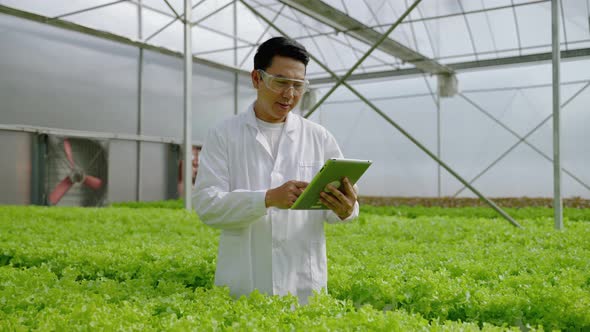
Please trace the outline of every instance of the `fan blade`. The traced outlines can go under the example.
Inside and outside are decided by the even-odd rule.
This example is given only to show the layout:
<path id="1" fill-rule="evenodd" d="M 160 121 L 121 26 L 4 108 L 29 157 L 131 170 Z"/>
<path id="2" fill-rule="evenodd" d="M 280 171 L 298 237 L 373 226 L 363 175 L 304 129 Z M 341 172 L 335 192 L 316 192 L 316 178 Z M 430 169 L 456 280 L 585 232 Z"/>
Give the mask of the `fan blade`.
<path id="1" fill-rule="evenodd" d="M 83 183 L 87 186 L 95 190 L 97 190 L 101 188 L 102 184 L 102 180 L 96 177 L 87 175 L 84 180 Z"/>
<path id="2" fill-rule="evenodd" d="M 49 196 L 49 200 L 51 204 L 56 205 L 71 187 L 73 184 L 69 177 L 65 177 L 55 188 L 50 194 Z"/>
<path id="3" fill-rule="evenodd" d="M 67 158 L 69 161 L 72 168 L 74 167 L 74 162 L 72 152 L 71 144 L 68 139 L 64 139 L 63 144 L 64 144 L 64 148 Z"/>

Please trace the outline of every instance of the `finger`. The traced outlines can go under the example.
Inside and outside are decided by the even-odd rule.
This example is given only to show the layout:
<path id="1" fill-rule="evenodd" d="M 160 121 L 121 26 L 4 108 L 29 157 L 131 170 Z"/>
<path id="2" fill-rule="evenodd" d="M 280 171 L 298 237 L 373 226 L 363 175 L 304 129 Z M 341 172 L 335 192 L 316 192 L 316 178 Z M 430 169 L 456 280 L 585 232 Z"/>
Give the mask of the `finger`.
<path id="1" fill-rule="evenodd" d="M 297 200 L 298 196 L 294 194 L 289 194 L 288 197 L 288 201 L 293 203 Z"/>
<path id="2" fill-rule="evenodd" d="M 288 188 L 288 192 L 292 194 L 293 194 L 298 197 L 299 196 L 303 193 L 304 189 L 299 187 L 294 184 L 290 184 Z"/>
<path id="3" fill-rule="evenodd" d="M 357 200 L 355 199 L 357 198 L 356 191 L 353 186 L 349 179 L 346 176 L 343 180 L 344 188 L 343 187 L 345 195 L 346 196 L 353 200 Z"/>
<path id="4" fill-rule="evenodd" d="M 293 184 L 295 184 L 295 186 L 299 188 L 304 189 L 308 186 L 309 183 L 304 181 L 293 181 Z"/>
<path id="5" fill-rule="evenodd" d="M 329 191 L 339 200 L 343 202 L 346 200 L 346 196 L 334 186 L 330 184 L 329 184 L 326 186 L 328 190 Z"/>
<path id="6" fill-rule="evenodd" d="M 329 194 L 325 194 L 325 196 L 320 198 L 321 203 L 324 205 L 340 217 L 341 216 L 346 214 L 346 216 L 350 215 L 350 213 L 345 213 L 345 211 L 349 211 L 350 210 L 344 208 L 340 205 L 338 204 L 334 204 L 333 201 L 329 201 L 327 197 L 331 197 L 330 196 Z"/>
<path id="7" fill-rule="evenodd" d="M 332 194 L 329 194 L 324 192 L 319 195 L 324 198 L 327 202 L 328 200 L 333 207 L 332 210 L 339 215 L 344 212 L 345 212 L 349 215 L 348 211 L 352 211 L 354 205 L 354 201 L 349 200 L 346 196 L 337 197 Z"/>
<path id="8" fill-rule="evenodd" d="M 325 196 L 323 195 L 321 195 L 320 200 L 321 203 L 325 206 L 331 210 L 335 212 L 337 211 L 337 207 L 333 202 L 328 200 L 326 197 L 326 196 L 330 196 L 326 194 Z"/>
<path id="9" fill-rule="evenodd" d="M 352 192 L 352 186 L 349 179 L 346 177 L 344 177 L 341 182 L 342 184 L 342 191 L 347 197 L 348 195 L 348 193 Z"/>
<path id="10" fill-rule="evenodd" d="M 296 194 L 298 197 L 304 192 L 304 189 L 298 188 Z"/>
<path id="11" fill-rule="evenodd" d="M 320 193 L 320 197 L 324 199 L 325 201 L 330 202 L 328 203 L 336 208 L 340 207 L 343 204 L 333 195 L 328 193 L 322 192 Z"/>

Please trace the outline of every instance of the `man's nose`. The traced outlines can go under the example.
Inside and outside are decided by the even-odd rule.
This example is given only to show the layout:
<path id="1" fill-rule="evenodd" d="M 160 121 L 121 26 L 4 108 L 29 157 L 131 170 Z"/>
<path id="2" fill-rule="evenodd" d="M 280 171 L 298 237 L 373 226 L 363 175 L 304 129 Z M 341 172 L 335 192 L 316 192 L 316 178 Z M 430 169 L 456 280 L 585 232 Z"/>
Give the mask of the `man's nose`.
<path id="1" fill-rule="evenodd" d="M 295 88 L 292 86 L 291 86 L 287 88 L 283 91 L 283 96 L 291 98 L 294 97 L 295 93 Z"/>

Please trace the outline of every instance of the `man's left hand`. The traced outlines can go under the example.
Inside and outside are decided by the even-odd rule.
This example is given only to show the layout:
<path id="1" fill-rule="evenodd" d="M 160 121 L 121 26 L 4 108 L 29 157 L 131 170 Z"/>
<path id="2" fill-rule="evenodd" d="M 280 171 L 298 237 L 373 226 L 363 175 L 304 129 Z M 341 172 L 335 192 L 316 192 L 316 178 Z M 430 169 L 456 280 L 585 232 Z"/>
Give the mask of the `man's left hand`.
<path id="1" fill-rule="evenodd" d="M 347 177 L 344 177 L 341 183 L 340 190 L 330 183 L 326 187 L 326 192 L 320 192 L 320 202 L 323 204 L 339 216 L 343 220 L 349 217 L 353 213 L 355 204 L 357 200 L 357 194 L 352 185 Z"/>

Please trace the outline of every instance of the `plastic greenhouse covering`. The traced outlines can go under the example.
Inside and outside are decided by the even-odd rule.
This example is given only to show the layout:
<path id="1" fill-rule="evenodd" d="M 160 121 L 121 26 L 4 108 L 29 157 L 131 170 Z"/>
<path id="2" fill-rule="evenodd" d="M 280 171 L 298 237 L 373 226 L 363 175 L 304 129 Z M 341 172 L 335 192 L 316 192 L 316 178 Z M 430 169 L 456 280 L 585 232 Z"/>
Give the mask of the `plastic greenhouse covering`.
<path id="1" fill-rule="evenodd" d="M 488 197 L 522 196 L 551 197 L 553 193 L 551 22 L 551 0 L 423 0 L 387 38 L 456 73 L 458 92 L 449 98 L 437 95 L 437 76 L 379 46 L 355 70 L 348 83 Z M 0 92 L 2 125 L 22 125 L 125 134 L 137 134 L 138 79 L 141 75 L 143 123 L 140 134 L 181 139 L 183 126 L 183 26 L 184 0 L 45 0 L 0 0 Z M 270 37 L 280 35 L 276 28 L 302 43 L 318 60 L 339 76 L 346 74 L 374 44 L 355 37 L 359 29 L 337 27 L 292 5 L 292 1 L 268 0 L 192 0 L 192 52 L 194 57 L 192 94 L 193 140 L 202 143 L 209 127 L 232 114 L 244 111 L 256 96 L 248 77 L 257 45 Z M 374 160 L 374 164 L 360 184 L 362 196 L 475 196 L 342 84 L 341 84 L 309 118 L 327 127 L 336 137 L 346 157 Z M 590 0 L 562 0 L 560 9 L 561 83 L 561 140 L 563 197 L 590 197 L 590 111 Z M 384 34 L 414 2 L 409 0 L 321 0 L 324 4 L 371 31 Z M 306 69 L 317 101 L 337 82 L 314 60 Z M 147 46 L 140 56 L 140 45 Z"/>

